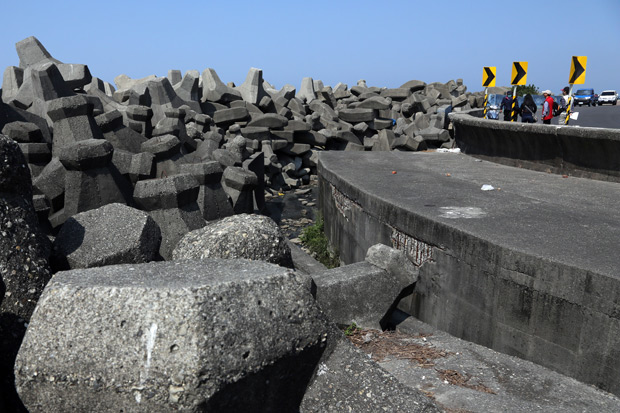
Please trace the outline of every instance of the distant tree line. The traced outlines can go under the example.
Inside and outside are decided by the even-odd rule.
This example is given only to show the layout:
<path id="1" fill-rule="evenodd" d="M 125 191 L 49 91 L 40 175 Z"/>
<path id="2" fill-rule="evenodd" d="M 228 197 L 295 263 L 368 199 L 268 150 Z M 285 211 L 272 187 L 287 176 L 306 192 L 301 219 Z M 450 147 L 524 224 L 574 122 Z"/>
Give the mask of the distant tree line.
<path id="1" fill-rule="evenodd" d="M 539 88 L 537 87 L 533 84 L 528 84 L 530 85 L 517 85 L 517 96 L 523 96 L 529 93 L 529 94 L 534 95 L 539 95 L 541 94 Z"/>

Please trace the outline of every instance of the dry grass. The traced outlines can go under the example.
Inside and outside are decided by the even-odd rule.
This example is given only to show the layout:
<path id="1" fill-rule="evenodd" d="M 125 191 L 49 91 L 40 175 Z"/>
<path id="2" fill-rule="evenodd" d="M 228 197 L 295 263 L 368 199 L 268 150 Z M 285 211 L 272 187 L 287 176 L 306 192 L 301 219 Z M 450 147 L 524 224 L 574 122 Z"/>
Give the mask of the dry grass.
<path id="1" fill-rule="evenodd" d="M 397 331 L 387 331 L 381 332 L 373 330 L 356 329 L 347 336 L 354 345 L 369 354 L 371 354 L 372 359 L 379 362 L 392 357 L 417 363 L 420 367 L 429 368 L 434 366 L 433 360 L 444 357 L 451 353 L 437 349 L 427 344 L 422 345 L 417 343 L 411 342 L 411 338 L 422 338 L 422 335 L 415 336 L 403 334 Z"/>
<path id="2" fill-rule="evenodd" d="M 491 394 L 496 394 L 493 390 L 484 385 L 480 383 L 474 384 L 470 383 L 471 375 L 468 374 L 464 375 L 455 370 L 449 370 L 436 369 L 441 379 L 448 382 L 449 384 L 456 385 L 474 390 Z"/>

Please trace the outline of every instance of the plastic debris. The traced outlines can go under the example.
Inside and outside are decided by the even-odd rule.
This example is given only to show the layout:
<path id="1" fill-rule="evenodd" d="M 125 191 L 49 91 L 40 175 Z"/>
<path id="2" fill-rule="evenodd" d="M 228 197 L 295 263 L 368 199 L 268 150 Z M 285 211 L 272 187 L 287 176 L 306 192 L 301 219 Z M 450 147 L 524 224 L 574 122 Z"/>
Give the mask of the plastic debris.
<path id="1" fill-rule="evenodd" d="M 492 185 L 488 185 L 486 184 L 481 187 L 481 190 L 486 191 L 494 190 L 495 189 Z"/>
<path id="2" fill-rule="evenodd" d="M 454 148 L 450 149 L 446 148 L 439 148 L 435 151 L 437 152 L 446 153 L 461 153 L 460 148 Z"/>
<path id="3" fill-rule="evenodd" d="M 397 171 L 392 171 L 392 174 L 397 174 Z"/>

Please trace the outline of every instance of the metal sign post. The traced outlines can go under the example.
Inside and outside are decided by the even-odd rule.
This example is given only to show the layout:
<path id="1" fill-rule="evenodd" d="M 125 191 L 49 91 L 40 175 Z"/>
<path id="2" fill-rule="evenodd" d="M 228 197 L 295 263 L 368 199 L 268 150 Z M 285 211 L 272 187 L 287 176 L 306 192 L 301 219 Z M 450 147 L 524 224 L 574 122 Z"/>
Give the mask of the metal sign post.
<path id="1" fill-rule="evenodd" d="M 514 85 L 511 117 L 512 122 L 516 121 L 518 112 L 517 105 L 518 102 L 516 94 L 517 94 L 517 85 L 526 85 L 527 76 L 528 62 L 513 62 L 511 82 L 511 85 Z"/>
<path id="2" fill-rule="evenodd" d="M 587 60 L 587 56 L 572 56 L 570 73 L 569 78 L 569 84 L 570 86 L 569 95 L 566 111 L 566 116 L 564 121 L 565 125 L 569 124 L 570 115 L 572 103 L 572 98 L 573 88 L 574 84 L 585 84 L 585 79 Z"/>
<path id="3" fill-rule="evenodd" d="M 488 87 L 495 87 L 496 71 L 496 67 L 484 67 L 483 69 L 482 86 L 485 87 L 484 110 L 484 120 L 487 116 L 488 92 Z"/>

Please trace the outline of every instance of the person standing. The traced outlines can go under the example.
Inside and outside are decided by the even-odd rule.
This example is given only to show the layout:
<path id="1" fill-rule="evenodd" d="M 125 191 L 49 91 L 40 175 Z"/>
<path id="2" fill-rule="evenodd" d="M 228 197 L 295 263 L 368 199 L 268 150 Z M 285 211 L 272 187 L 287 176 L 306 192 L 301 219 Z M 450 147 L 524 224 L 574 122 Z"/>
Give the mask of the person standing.
<path id="1" fill-rule="evenodd" d="M 543 103 L 542 114 L 543 124 L 551 124 L 551 120 L 553 117 L 553 105 L 554 101 L 551 95 L 551 90 L 546 90 L 542 92 L 542 93 L 546 100 Z"/>
<path id="2" fill-rule="evenodd" d="M 534 101 L 531 94 L 527 93 L 524 97 L 522 105 L 520 107 L 521 117 L 523 123 L 534 123 L 537 121 L 535 117 L 537 110 L 537 106 Z"/>
<path id="3" fill-rule="evenodd" d="M 559 105 L 562 110 L 558 118 L 558 124 L 560 125 L 564 125 L 566 120 L 566 116 L 568 115 L 567 111 L 569 99 L 569 87 L 567 86 L 562 89 L 562 95 L 560 100 Z"/>
<path id="4" fill-rule="evenodd" d="M 512 100 L 511 92 L 506 92 L 506 93 L 504 97 L 501 102 L 500 107 L 504 115 L 504 120 L 506 121 L 510 121 L 512 116 Z"/>

